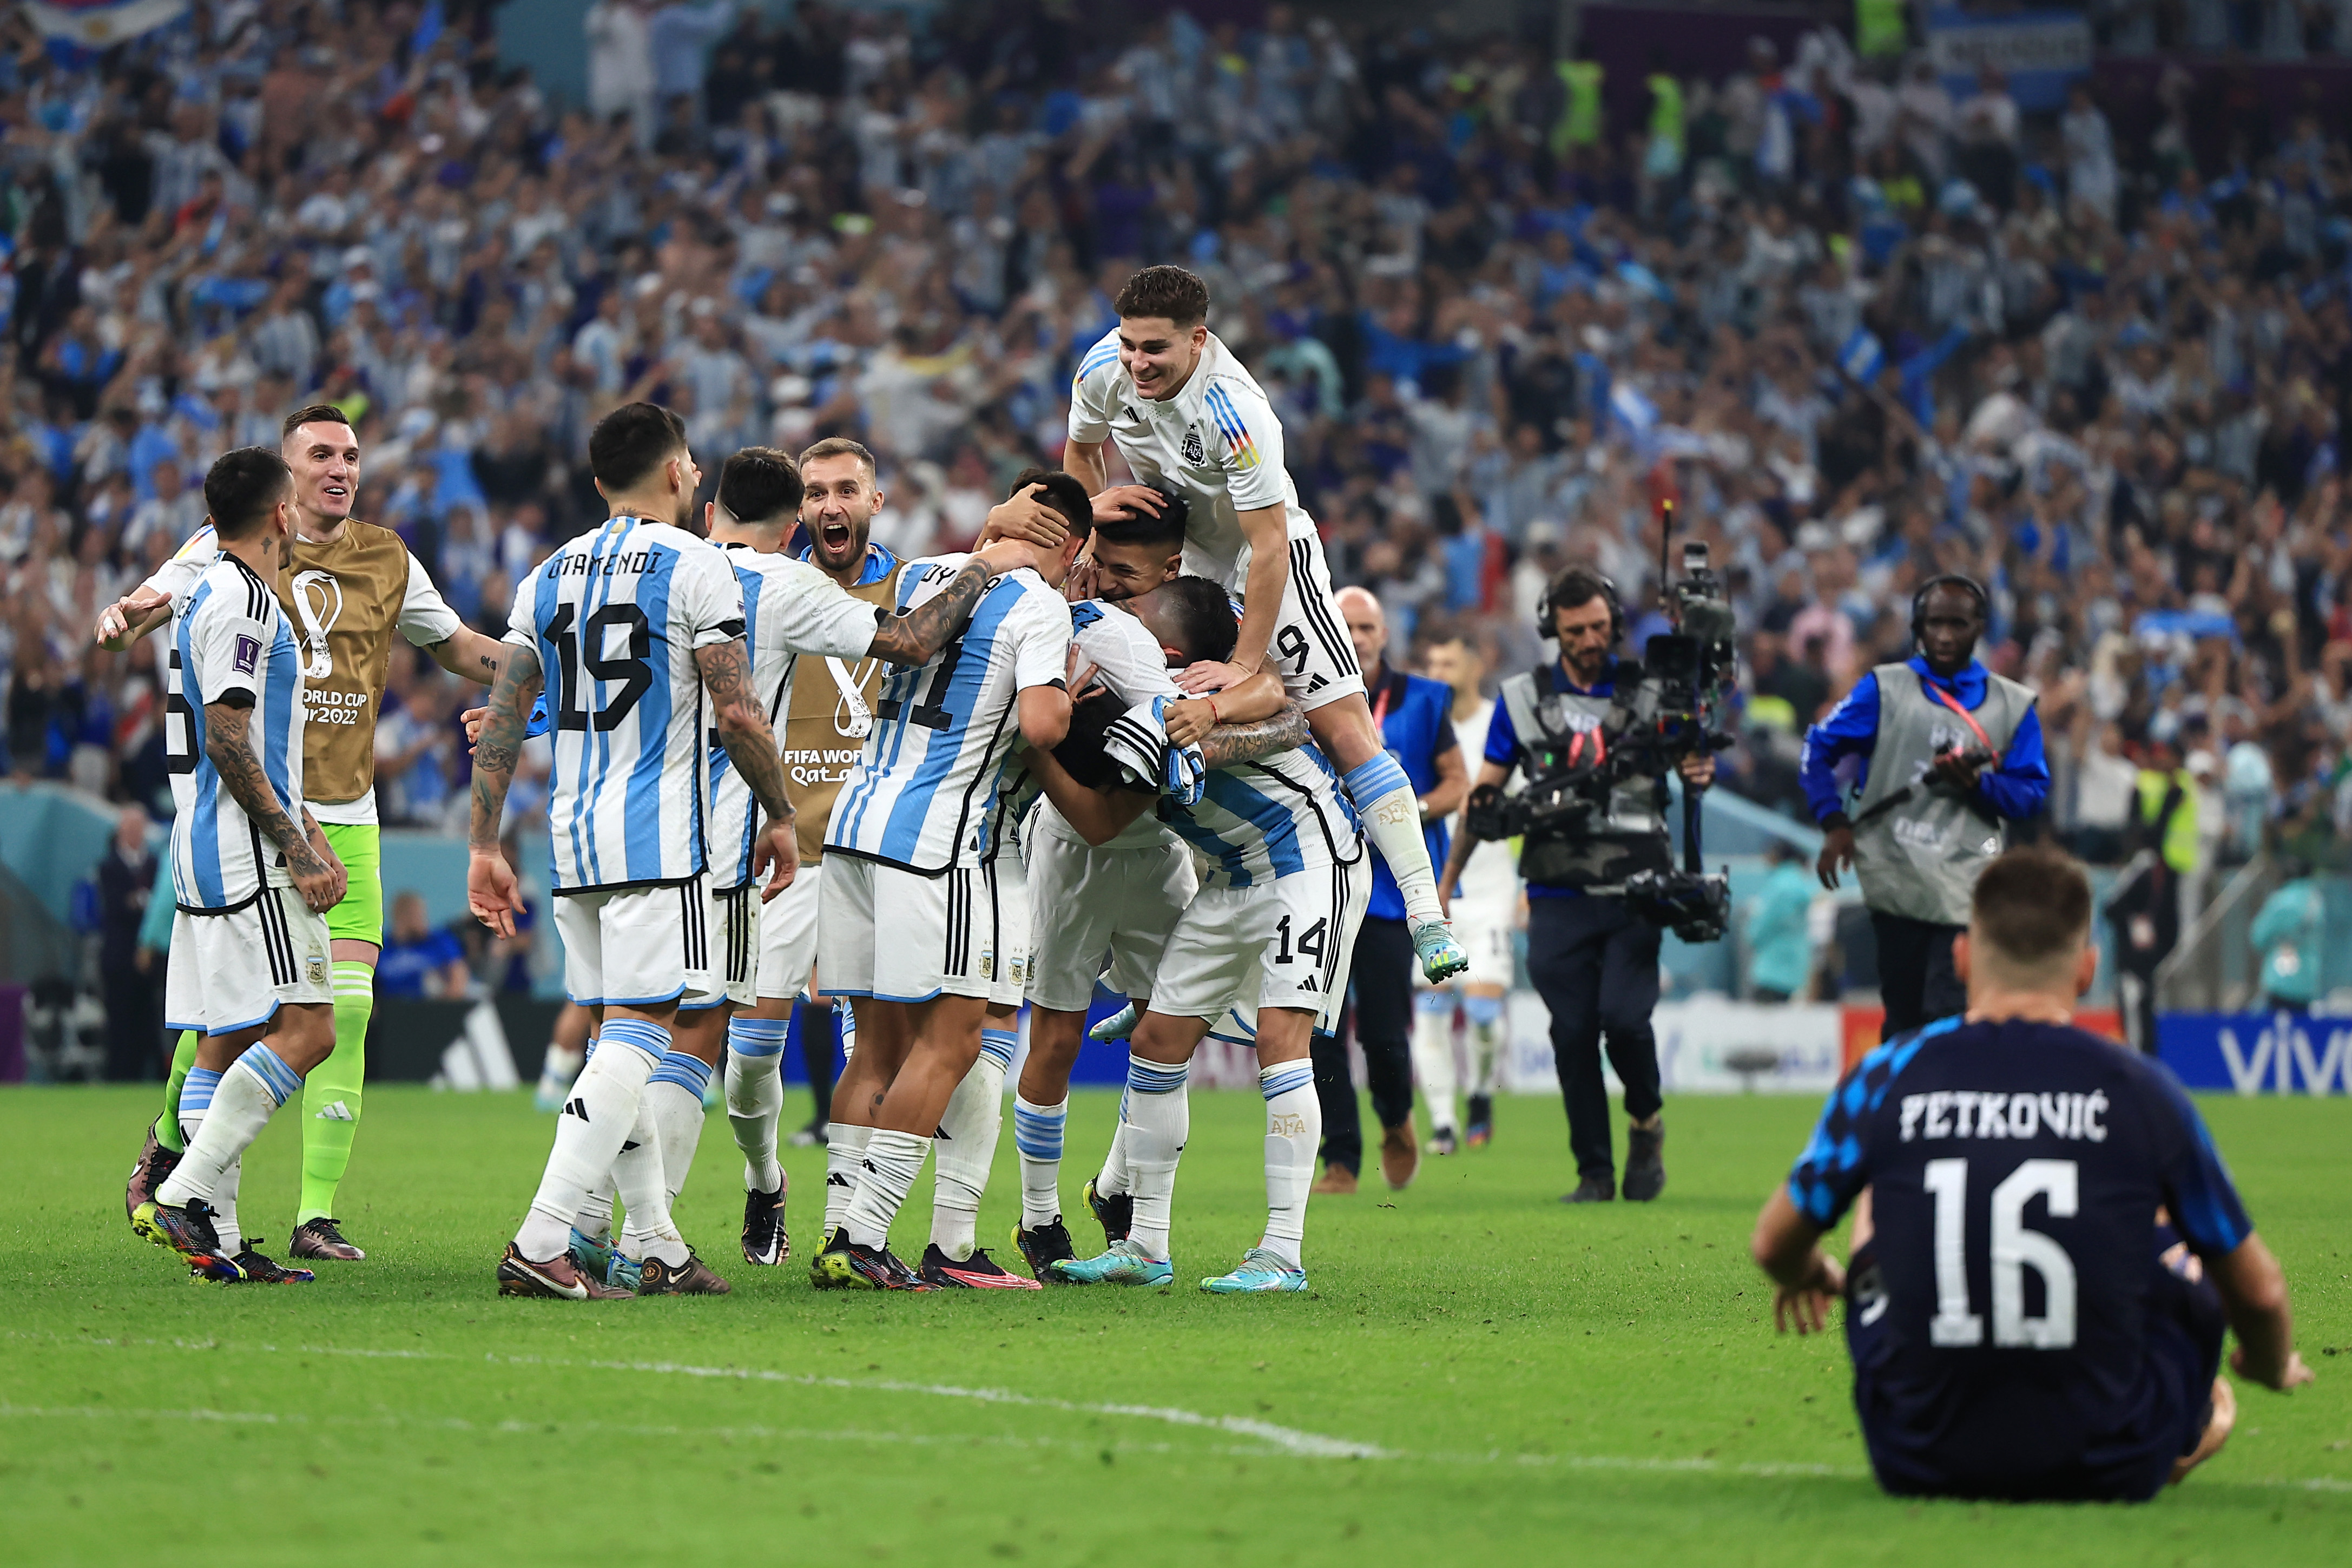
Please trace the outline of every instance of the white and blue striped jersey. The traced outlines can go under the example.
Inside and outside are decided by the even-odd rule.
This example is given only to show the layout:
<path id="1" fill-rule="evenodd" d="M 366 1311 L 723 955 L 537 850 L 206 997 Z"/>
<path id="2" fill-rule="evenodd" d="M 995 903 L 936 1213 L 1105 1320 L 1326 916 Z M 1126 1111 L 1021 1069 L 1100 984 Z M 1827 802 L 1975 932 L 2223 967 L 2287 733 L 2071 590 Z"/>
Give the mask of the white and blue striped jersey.
<path id="1" fill-rule="evenodd" d="M 251 700 L 242 721 L 273 795 L 299 826 L 303 813 L 303 740 L 306 719 L 301 652 L 272 586 L 236 557 L 222 553 L 175 599 L 168 667 L 166 754 L 175 812 L 171 839 L 173 893 L 180 909 L 220 913 L 244 907 L 266 886 L 290 886 L 280 849 L 261 832 L 227 791 L 207 753 L 206 707 L 241 695 Z"/>
<path id="2" fill-rule="evenodd" d="M 1181 697 L 1167 668 L 1166 656 L 1150 632 L 1135 615 L 1117 604 L 1092 599 L 1071 605 L 1074 639 L 1080 658 L 1097 668 L 1100 680 L 1128 710 L 1160 696 Z M 1171 831 L 1149 813 L 1144 813 L 1100 848 L 1121 849 L 1155 847 L 1168 842 Z M 1086 840 L 1048 800 L 1036 811 L 1036 829 L 1074 845 L 1086 846 Z"/>
<path id="3" fill-rule="evenodd" d="M 758 552 L 738 542 L 719 546 L 735 573 L 742 595 L 746 641 L 751 656 L 753 684 L 781 745 L 798 655 L 854 660 L 862 659 L 870 652 L 881 609 L 854 596 L 817 567 L 783 554 Z M 714 729 L 709 739 L 712 874 L 719 891 L 740 887 L 751 879 L 753 840 L 763 816 L 749 785 L 730 759 Z"/>
<path id="4" fill-rule="evenodd" d="M 1072 626 L 1067 604 L 1033 571 L 1023 569 L 992 580 L 963 632 L 922 668 L 894 669 L 886 679 L 861 758 L 836 801 L 825 842 L 826 853 L 841 852 L 929 876 L 979 864 L 986 847 L 983 816 L 1006 756 L 1018 737 L 1016 695 L 1025 689 L 1064 683 Z M 909 562 L 899 575 L 898 608 L 910 608 L 933 597 L 971 557 L 956 554 Z"/>
<path id="5" fill-rule="evenodd" d="M 1262 886 L 1280 878 L 1360 861 L 1364 852 L 1357 817 L 1336 789 L 1336 776 L 1320 751 L 1311 744 L 1209 772 L 1202 799 L 1191 807 L 1181 806 L 1163 794 L 1156 806 L 1160 820 L 1209 860 L 1202 886 L 1241 889 Z"/>
<path id="6" fill-rule="evenodd" d="M 709 777 L 706 709 L 695 650 L 744 636 L 742 595 L 735 572 L 716 545 L 670 524 L 619 516 L 570 542 L 522 581 L 516 593 L 506 641 L 537 650 L 545 684 L 553 753 L 548 807 L 552 851 L 552 890 L 559 894 L 681 882 L 706 872 Z"/>
<path id="7" fill-rule="evenodd" d="M 1287 537 L 1320 541 L 1286 469 L 1282 427 L 1261 387 L 1213 332 L 1209 334 L 1194 371 L 1172 396 L 1158 401 L 1139 395 L 1119 360 L 1116 327 L 1083 355 L 1073 384 L 1067 423 L 1069 439 L 1090 444 L 1113 439 L 1139 482 L 1160 481 L 1184 495 L 1189 504 L 1183 569 L 1238 590 L 1245 578 L 1250 552 L 1238 513 L 1276 505 L 1286 507 Z"/>

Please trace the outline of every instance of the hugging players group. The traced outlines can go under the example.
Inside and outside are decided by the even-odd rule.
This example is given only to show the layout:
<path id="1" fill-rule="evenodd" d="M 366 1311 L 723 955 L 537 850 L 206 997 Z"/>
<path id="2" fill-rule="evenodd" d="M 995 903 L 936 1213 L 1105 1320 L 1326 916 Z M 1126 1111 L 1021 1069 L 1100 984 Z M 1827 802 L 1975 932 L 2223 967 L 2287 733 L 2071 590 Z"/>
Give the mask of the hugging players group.
<path id="1" fill-rule="evenodd" d="M 594 1049 L 567 1097 L 541 1187 L 496 1272 L 502 1293 L 581 1298 L 725 1290 L 669 1217 L 701 1132 L 703 1090 L 723 1064 L 729 1121 L 746 1158 L 745 1258 L 783 1259 L 778 1064 L 791 998 L 806 988 L 849 1003 L 856 1034 L 834 1100 L 820 1287 L 918 1289 L 1171 1281 L 1171 1198 L 1187 1131 L 1186 1064 L 1220 1020 L 1255 1045 L 1267 1113 L 1265 1233 L 1211 1292 L 1302 1290 L 1301 1234 L 1320 1127 L 1308 1045 L 1336 1022 L 1370 882 L 1366 838 L 1395 872 L 1422 972 L 1433 984 L 1468 963 L 1441 915 L 1413 786 L 1380 742 L 1313 529 L 1283 469 L 1280 427 L 1254 380 L 1206 329 L 1206 288 L 1180 268 L 1139 271 L 1119 294 L 1119 325 L 1084 356 L 1073 389 L 1066 471 L 1032 470 L 992 514 L 980 552 L 899 562 L 867 537 L 882 498 L 870 453 L 835 438 L 793 459 L 763 448 L 729 458 L 709 507 L 679 420 L 652 404 L 614 410 L 591 436 L 589 463 L 612 514 L 522 581 L 476 748 L 468 896 L 477 915 L 509 934 L 521 901 L 499 837 L 506 795 L 538 705 L 549 737 L 552 902 L 569 994 L 596 1018 Z M 1097 977 L 1131 998 L 1129 1087 L 1108 1156 L 1085 1190 L 1108 1246 L 1080 1259 L 1062 1222 L 1058 1188 L 1067 1084 Z M 1034 1014 L 1014 1110 L 1024 1194 L 1014 1241 L 1034 1279 L 1000 1268 L 973 1237 L 1023 1000 Z M 142 1228 L 194 1258 L 206 1252 L 207 1184 L 233 1166 L 260 1120 L 208 1118 Z M 929 1152 L 938 1157 L 934 1232 L 918 1268 L 890 1252 L 889 1227 Z M 1108 485 L 1106 441 L 1141 483 Z M 615 1194 L 628 1224 L 608 1233 Z"/>

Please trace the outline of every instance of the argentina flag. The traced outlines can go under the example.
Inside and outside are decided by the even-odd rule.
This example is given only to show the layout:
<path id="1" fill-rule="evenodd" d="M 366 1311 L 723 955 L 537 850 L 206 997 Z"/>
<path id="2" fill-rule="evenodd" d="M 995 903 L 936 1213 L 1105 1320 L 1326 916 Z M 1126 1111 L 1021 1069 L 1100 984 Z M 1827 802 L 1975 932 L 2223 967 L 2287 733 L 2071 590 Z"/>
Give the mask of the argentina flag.
<path id="1" fill-rule="evenodd" d="M 188 0 L 27 0 L 23 10 L 46 40 L 93 49 L 108 48 L 180 19 L 188 11 Z"/>

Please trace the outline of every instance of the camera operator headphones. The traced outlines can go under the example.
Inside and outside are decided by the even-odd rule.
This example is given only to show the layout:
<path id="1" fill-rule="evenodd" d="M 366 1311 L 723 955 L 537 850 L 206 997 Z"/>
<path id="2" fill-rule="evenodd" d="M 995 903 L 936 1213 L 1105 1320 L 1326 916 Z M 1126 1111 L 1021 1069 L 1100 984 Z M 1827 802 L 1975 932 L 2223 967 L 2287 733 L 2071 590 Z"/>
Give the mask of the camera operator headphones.
<path id="1" fill-rule="evenodd" d="M 1941 574 L 1928 579 L 1916 591 L 1912 603 L 1910 631 L 1915 646 L 1921 641 L 1921 626 L 1926 599 L 1931 592 L 1939 587 L 1957 587 L 1964 590 L 1975 598 L 1979 622 L 1990 622 L 1990 599 L 1986 589 L 1973 578 L 1960 574 Z"/>
<path id="2" fill-rule="evenodd" d="M 1597 585 L 1597 592 L 1607 600 L 1611 615 L 1610 647 L 1613 648 L 1622 642 L 1625 619 L 1620 595 L 1612 580 L 1594 568 L 1573 564 L 1559 571 L 1548 584 L 1538 605 L 1538 637 L 1544 640 L 1557 640 L 1556 609 L 1559 607 L 1572 607 L 1591 601 L 1593 592 L 1580 592 L 1572 599 L 1559 597 L 1570 578 L 1577 576 Z"/>

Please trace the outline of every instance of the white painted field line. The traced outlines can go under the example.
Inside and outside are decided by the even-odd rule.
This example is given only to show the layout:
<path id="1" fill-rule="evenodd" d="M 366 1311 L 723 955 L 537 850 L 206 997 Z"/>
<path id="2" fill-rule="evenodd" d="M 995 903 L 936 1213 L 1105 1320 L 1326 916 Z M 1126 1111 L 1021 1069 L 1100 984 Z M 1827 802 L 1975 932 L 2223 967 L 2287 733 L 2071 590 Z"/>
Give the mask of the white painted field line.
<path id="1" fill-rule="evenodd" d="M 729 1368 L 662 1362 L 577 1361 L 486 1352 L 481 1360 L 492 1364 L 629 1372 L 866 1392 L 910 1394 L 1068 1413 L 1134 1417 L 1255 1438 L 1266 1447 L 1239 1452 L 1269 1457 L 1399 1460 L 1464 1466 L 1495 1465 L 1633 1472 L 1715 1474 L 1759 1479 L 1867 1479 L 1865 1468 L 1826 1465 L 1731 1462 L 1696 1457 L 1524 1454 L 1495 1450 L 1475 1453 L 1417 1453 L 1360 1443 L 1239 1416 L 1213 1416 L 1176 1407 L 1070 1401 L 1006 1390 L 877 1379 L 865 1380 L 751 1368 Z M 277 1345 L 58 1335 L 4 1331 L 0 1337 L 45 1339 L 57 1343 L 283 1353 Z M 2352 1494 L 2352 1481 L 2336 1478 L 2239 1478 L 2207 1475 L 2192 1483 L 2200 1489 L 2286 1489 L 2327 1494 Z M 131 1412 L 78 1407 L 52 1412 L 0 1404 L 0 1415 L 55 1414 L 221 1420 L 302 1421 L 301 1415 L 161 1411 Z M 365 1359 L 469 1361 L 475 1358 L 452 1352 L 304 1345 L 294 1348 L 299 1353 Z M 856 1439 L 886 1443 L 963 1442 L 992 1446 L 999 1440 L 868 1432 Z M 460 1430 L 543 1431 L 548 1424 L 512 1422 L 483 1426 L 452 1418 L 436 1424 Z M 592 1428 L 620 1434 L 675 1435 L 686 1429 L 609 1426 Z M 1004 1445 L 1055 1446 L 1055 1440 L 1003 1438 Z M 790 1435 L 814 1436 L 851 1436 L 827 1429 Z M 755 1434 L 768 1429 L 742 1427 L 703 1430 Z"/>

